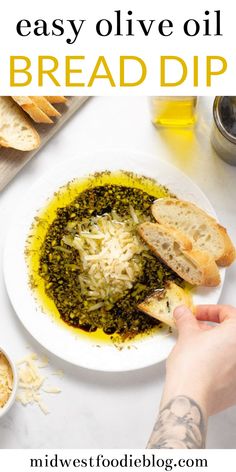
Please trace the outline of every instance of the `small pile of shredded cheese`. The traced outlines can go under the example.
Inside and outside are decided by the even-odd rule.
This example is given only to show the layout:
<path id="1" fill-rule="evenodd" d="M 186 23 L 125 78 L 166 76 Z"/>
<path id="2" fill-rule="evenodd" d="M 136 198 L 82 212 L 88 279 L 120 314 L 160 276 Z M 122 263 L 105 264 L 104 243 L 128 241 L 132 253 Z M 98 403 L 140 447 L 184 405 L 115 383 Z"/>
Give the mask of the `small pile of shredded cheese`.
<path id="1" fill-rule="evenodd" d="M 139 220 L 132 207 L 130 210 L 130 218 L 123 219 L 113 212 L 108 214 L 91 218 L 88 228 L 77 228 L 76 236 L 67 235 L 63 237 L 63 242 L 68 245 L 78 250 L 83 269 L 79 277 L 80 287 L 82 294 L 86 295 L 87 299 L 95 302 L 88 307 L 90 311 L 98 309 L 107 304 L 116 302 L 123 295 L 125 291 L 132 288 L 133 284 L 141 274 L 142 268 L 142 259 L 140 255 L 146 248 L 136 233 L 135 228 Z"/>
<path id="2" fill-rule="evenodd" d="M 0 409 L 4 407 L 8 400 L 12 392 L 13 384 L 13 375 L 11 367 L 8 361 L 5 356 L 1 351 L 0 354 Z"/>
<path id="3" fill-rule="evenodd" d="M 29 404 L 37 404 L 45 415 L 49 413 L 48 407 L 44 403 L 42 397 L 42 392 L 48 393 L 52 393 L 56 394 L 62 392 L 58 387 L 43 386 L 46 380 L 46 376 L 41 375 L 40 369 L 48 366 L 48 358 L 39 359 L 35 353 L 31 353 L 17 363 L 18 367 L 19 381 L 19 388 L 17 397 L 17 401 L 21 402 L 21 404 L 25 406 Z"/>

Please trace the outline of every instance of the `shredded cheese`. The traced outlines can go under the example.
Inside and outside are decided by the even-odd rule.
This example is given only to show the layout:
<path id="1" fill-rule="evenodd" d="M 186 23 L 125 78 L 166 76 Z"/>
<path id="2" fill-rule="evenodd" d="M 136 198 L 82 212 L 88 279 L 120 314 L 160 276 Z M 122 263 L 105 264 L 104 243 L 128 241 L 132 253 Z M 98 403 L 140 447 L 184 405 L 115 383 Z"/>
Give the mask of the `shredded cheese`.
<path id="1" fill-rule="evenodd" d="M 49 412 L 48 408 L 44 403 L 42 397 L 42 392 L 49 393 L 60 393 L 61 391 L 58 387 L 43 386 L 46 380 L 46 376 L 41 375 L 39 369 L 45 368 L 48 364 L 48 360 L 46 357 L 39 359 L 35 353 L 31 353 L 31 354 L 25 357 L 16 364 L 18 364 L 19 382 L 19 389 L 17 399 L 21 404 L 25 406 L 29 404 L 37 404 L 44 414 L 48 414 Z"/>
<path id="2" fill-rule="evenodd" d="M 63 377 L 64 375 L 64 374 L 63 370 L 58 370 L 53 372 L 52 371 L 52 375 L 58 376 L 59 377 Z"/>
<path id="3" fill-rule="evenodd" d="M 0 409 L 4 407 L 8 400 L 12 392 L 13 384 L 13 375 L 12 370 L 8 361 L 5 356 L 1 351 L 0 354 Z"/>
<path id="4" fill-rule="evenodd" d="M 105 215 L 93 217 L 90 222 L 89 226 L 86 230 L 78 227 L 76 235 L 67 235 L 63 237 L 63 242 L 68 245 L 78 250 L 83 269 L 79 277 L 80 287 L 81 292 L 87 296 L 88 301 L 92 302 L 88 308 L 90 311 L 95 310 L 113 303 L 123 295 L 125 291 L 131 289 L 134 283 L 140 275 L 142 270 L 142 259 L 140 255 L 146 248 L 136 233 L 135 228 L 139 220 L 132 207 L 130 210 L 131 215 L 130 218 L 123 219 L 113 212 Z"/>
<path id="5" fill-rule="evenodd" d="M 61 389 L 60 389 L 56 387 L 45 387 L 44 389 L 43 387 L 43 391 L 47 393 L 52 393 L 56 394 L 57 393 L 61 393 Z"/>

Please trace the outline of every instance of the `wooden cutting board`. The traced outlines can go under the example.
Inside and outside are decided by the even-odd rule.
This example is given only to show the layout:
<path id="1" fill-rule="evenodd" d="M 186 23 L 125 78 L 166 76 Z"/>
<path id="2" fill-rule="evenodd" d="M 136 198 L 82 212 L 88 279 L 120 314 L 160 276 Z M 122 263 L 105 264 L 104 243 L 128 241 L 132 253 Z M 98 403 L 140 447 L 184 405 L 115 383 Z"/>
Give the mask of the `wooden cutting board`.
<path id="1" fill-rule="evenodd" d="M 68 120 L 84 103 L 90 97 L 68 97 L 66 104 L 55 105 L 62 115 L 52 125 L 38 124 L 34 123 L 35 128 L 40 135 L 41 139 L 40 147 L 32 151 L 24 152 L 7 148 L 0 148 L 0 190 L 1 192 L 4 188 L 18 173 L 35 155 L 59 130 Z"/>

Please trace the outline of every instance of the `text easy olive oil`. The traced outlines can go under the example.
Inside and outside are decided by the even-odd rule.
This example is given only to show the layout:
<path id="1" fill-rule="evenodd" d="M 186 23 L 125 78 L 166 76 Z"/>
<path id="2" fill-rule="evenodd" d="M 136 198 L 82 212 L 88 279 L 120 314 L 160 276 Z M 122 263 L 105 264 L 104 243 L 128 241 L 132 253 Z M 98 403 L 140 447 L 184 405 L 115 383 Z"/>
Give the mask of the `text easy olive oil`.
<path id="1" fill-rule="evenodd" d="M 157 126 L 167 126 L 174 127 L 191 126 L 195 123 L 196 119 L 196 111 L 197 97 L 190 96 L 184 97 L 163 97 L 151 97 L 151 108 L 152 122 Z"/>

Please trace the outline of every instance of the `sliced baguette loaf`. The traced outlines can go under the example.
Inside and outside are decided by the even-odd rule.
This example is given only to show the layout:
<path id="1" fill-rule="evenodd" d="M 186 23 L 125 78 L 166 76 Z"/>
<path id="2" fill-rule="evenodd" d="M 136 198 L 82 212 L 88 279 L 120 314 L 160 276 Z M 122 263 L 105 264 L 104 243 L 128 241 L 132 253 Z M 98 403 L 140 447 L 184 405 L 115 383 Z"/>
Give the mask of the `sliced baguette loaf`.
<path id="1" fill-rule="evenodd" d="M 154 253 L 161 259 L 175 272 L 186 281 L 193 285 L 200 286 L 217 286 L 220 282 L 220 277 L 218 268 L 212 256 L 211 256 L 204 252 L 197 249 L 193 249 L 191 241 L 180 232 L 171 228 L 155 223 L 146 222 L 138 226 L 138 231 L 140 235 Z"/>
<path id="2" fill-rule="evenodd" d="M 194 204 L 189 202 L 167 197 L 157 200 L 152 206 L 152 213 L 155 219 L 160 223 L 179 230 L 192 240 L 193 246 L 212 255 L 219 266 L 228 266 L 235 260 L 235 249 L 229 237 L 225 228 L 218 224 L 216 220 Z"/>
<path id="3" fill-rule="evenodd" d="M 67 100 L 66 97 L 62 96 L 48 96 L 44 97 L 51 103 L 53 104 L 54 103 L 58 103 L 62 104 L 66 103 Z"/>
<path id="4" fill-rule="evenodd" d="M 0 97 L 0 145 L 6 147 L 10 147 L 22 151 L 29 151 L 39 147 L 40 143 L 40 138 L 37 132 L 31 125 L 25 116 L 23 112 L 14 102 L 10 97 Z"/>
<path id="5" fill-rule="evenodd" d="M 192 298 L 190 294 L 180 287 L 173 282 L 168 282 L 163 290 L 157 290 L 138 305 L 138 309 L 145 313 L 162 322 L 168 325 L 173 328 L 175 327 L 175 323 L 173 315 L 175 308 L 181 305 L 185 305 L 193 310 Z"/>
<path id="6" fill-rule="evenodd" d="M 41 109 L 44 113 L 50 117 L 58 117 L 62 115 L 56 109 L 46 98 L 47 97 L 39 96 L 31 96 L 29 97 L 33 102 L 33 103 Z"/>
<path id="7" fill-rule="evenodd" d="M 35 122 L 40 123 L 50 124 L 53 123 L 49 116 L 36 105 L 31 98 L 22 96 L 12 96 L 13 99 Z"/>

